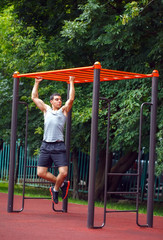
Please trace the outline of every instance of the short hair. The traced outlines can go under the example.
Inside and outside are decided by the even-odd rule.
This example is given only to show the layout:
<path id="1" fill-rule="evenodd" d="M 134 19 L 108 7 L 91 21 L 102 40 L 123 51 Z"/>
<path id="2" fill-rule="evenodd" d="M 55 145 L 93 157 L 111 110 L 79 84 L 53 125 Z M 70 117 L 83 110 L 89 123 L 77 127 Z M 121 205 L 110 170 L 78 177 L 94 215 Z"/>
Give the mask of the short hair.
<path id="1" fill-rule="evenodd" d="M 60 97 L 62 96 L 58 93 L 53 93 L 50 97 L 50 101 L 53 100 L 54 96 L 60 96 Z"/>

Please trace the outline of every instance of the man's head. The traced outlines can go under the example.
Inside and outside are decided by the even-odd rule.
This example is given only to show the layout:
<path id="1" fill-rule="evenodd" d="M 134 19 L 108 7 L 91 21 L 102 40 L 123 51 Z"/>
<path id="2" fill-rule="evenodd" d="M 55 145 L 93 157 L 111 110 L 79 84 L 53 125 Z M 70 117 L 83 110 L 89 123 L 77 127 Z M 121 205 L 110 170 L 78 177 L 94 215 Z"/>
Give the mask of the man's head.
<path id="1" fill-rule="evenodd" d="M 50 97 L 50 101 L 53 100 L 54 97 L 57 96 L 61 97 L 62 96 L 58 93 L 53 93 Z"/>
<path id="2" fill-rule="evenodd" d="M 50 98 L 50 102 L 52 106 L 53 111 L 54 110 L 57 110 L 61 107 L 62 103 L 62 99 L 60 94 L 59 93 L 55 93 L 51 95 Z"/>

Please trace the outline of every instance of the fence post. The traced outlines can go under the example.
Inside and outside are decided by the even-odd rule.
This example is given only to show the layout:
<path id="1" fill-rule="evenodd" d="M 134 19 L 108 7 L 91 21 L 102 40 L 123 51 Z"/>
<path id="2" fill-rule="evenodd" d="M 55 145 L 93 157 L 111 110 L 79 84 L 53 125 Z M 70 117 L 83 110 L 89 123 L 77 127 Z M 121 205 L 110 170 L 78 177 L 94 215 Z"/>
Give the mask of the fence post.
<path id="1" fill-rule="evenodd" d="M 12 107 L 12 111 L 11 128 L 10 146 L 10 154 L 9 171 L 9 178 L 8 195 L 8 206 L 7 208 L 8 212 L 13 212 L 13 208 L 14 192 L 14 180 L 15 162 L 15 157 L 16 141 L 17 123 L 18 102 L 19 82 L 19 78 L 15 77 L 14 76 L 13 89 L 13 94 Z"/>

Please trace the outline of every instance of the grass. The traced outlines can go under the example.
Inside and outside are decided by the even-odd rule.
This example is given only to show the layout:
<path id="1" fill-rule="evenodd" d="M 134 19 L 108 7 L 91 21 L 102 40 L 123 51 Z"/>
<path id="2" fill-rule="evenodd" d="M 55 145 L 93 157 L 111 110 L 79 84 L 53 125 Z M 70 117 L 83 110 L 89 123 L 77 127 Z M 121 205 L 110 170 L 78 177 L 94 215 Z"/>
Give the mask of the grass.
<path id="1" fill-rule="evenodd" d="M 108 210 L 109 209 L 120 210 L 132 210 L 136 209 L 135 205 L 135 201 L 133 200 L 124 199 L 120 200 L 116 199 L 112 199 L 107 205 Z M 49 191 L 47 188 L 43 188 L 33 187 L 26 186 L 25 191 L 25 196 L 32 197 L 41 197 L 45 198 L 49 197 L 50 199 Z M 154 216 L 163 216 L 163 203 L 155 202 L 154 203 Z M 22 185 L 18 184 L 17 183 L 14 187 L 14 194 L 17 195 L 22 195 L 23 188 Z M 69 197 L 69 202 L 72 203 L 86 205 L 89 203 L 85 200 L 79 200 Z M 0 182 L 0 192 L 4 193 L 8 193 L 8 183 L 4 182 Z M 139 208 L 139 213 L 143 213 L 146 214 L 147 212 L 146 206 L 146 202 L 142 202 L 144 203 L 140 203 Z M 95 202 L 95 206 L 100 207 L 104 207 L 104 206 L 103 202 Z M 59 198 L 59 201 L 61 201 L 61 198 Z"/>

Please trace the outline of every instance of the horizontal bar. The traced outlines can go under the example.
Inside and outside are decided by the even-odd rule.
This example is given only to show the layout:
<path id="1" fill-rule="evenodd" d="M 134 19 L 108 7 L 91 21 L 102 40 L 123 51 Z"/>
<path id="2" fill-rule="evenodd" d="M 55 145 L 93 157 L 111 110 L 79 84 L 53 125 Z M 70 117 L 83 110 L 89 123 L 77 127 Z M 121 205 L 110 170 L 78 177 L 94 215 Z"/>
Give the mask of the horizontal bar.
<path id="1" fill-rule="evenodd" d="M 37 168 L 37 166 L 33 166 L 27 165 L 26 168 L 28 167 L 29 168 Z M 56 168 L 58 167 L 53 166 L 51 167 L 49 168 L 51 169 Z"/>
<path id="2" fill-rule="evenodd" d="M 110 102 L 110 99 L 109 99 L 105 97 L 99 97 L 99 99 L 105 101 Z"/>
<path id="3" fill-rule="evenodd" d="M 106 213 L 110 213 L 121 212 L 137 212 L 137 210 L 107 210 Z"/>
<path id="4" fill-rule="evenodd" d="M 107 194 L 138 194 L 138 192 L 107 192 Z"/>
<path id="5" fill-rule="evenodd" d="M 37 166 L 32 166 L 28 165 L 30 166 L 26 166 L 26 168 L 37 168 Z"/>
<path id="6" fill-rule="evenodd" d="M 17 78 L 22 77 L 26 77 L 35 76 L 39 76 L 41 74 L 53 74 L 70 72 L 78 71 L 82 70 L 86 71 L 87 70 L 93 70 L 94 68 L 94 66 L 90 66 L 86 67 L 74 68 L 64 69 L 56 70 L 48 71 L 40 72 L 28 73 L 22 74 L 16 73 L 16 74 L 14 73 L 13 77 L 19 77 Z"/>
<path id="7" fill-rule="evenodd" d="M 154 75 L 152 74 L 143 74 L 130 72 L 122 71 L 115 70 L 105 69 L 101 68 L 103 69 L 101 69 L 103 74 L 103 71 L 105 73 L 109 72 L 109 74 L 111 74 L 115 75 L 116 73 L 116 76 L 120 75 L 118 76 L 125 75 L 132 75 L 133 77 L 133 75 L 138 77 L 141 76 L 142 78 L 151 77 Z"/>
<path id="8" fill-rule="evenodd" d="M 35 183 L 40 184 L 38 183 L 43 184 L 53 184 L 51 182 L 47 182 L 39 181 L 25 181 L 25 183 L 28 183 L 33 184 Z"/>
<path id="9" fill-rule="evenodd" d="M 44 197 L 24 197 L 24 199 L 51 199 L 51 197 L 46 197 L 48 198 Z"/>
<path id="10" fill-rule="evenodd" d="M 138 176 L 138 173 L 109 173 L 106 175 L 113 176 Z"/>

